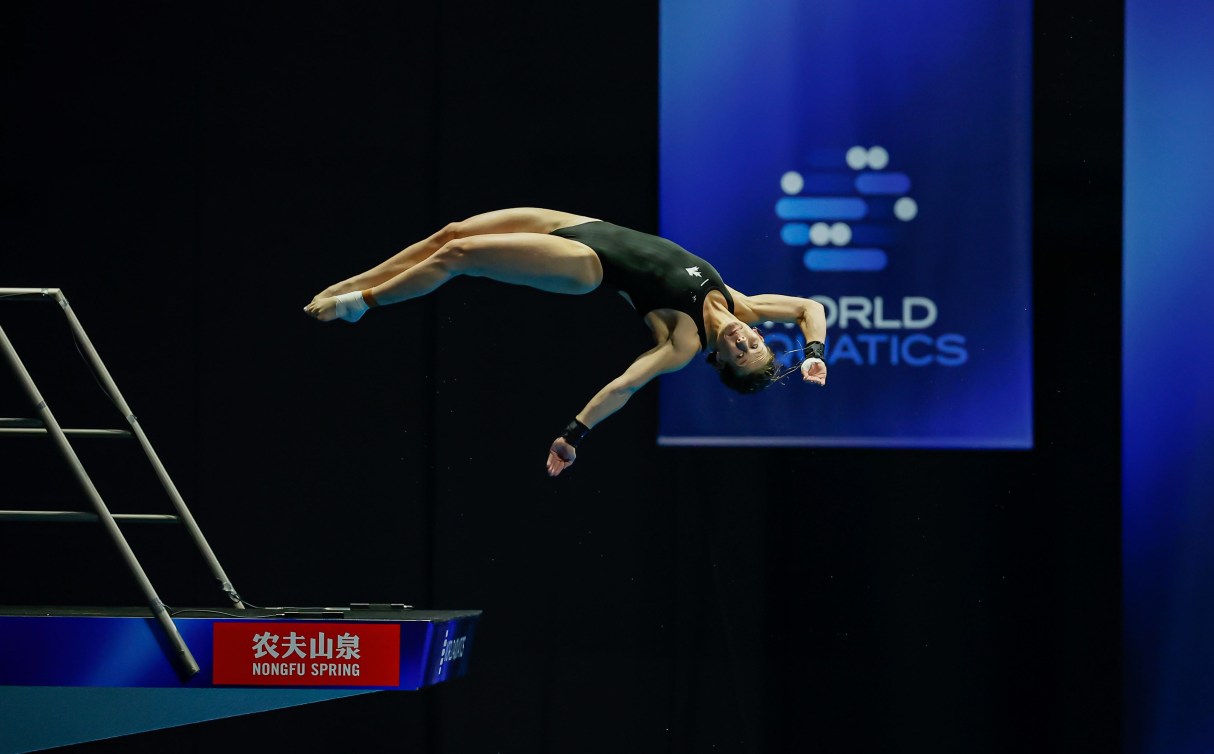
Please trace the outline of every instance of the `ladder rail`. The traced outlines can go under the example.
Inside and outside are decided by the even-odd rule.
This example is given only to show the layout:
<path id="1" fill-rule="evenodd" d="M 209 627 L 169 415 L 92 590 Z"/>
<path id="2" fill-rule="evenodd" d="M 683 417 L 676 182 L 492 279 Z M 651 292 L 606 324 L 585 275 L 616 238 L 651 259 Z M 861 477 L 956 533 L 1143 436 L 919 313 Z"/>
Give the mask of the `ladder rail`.
<path id="1" fill-rule="evenodd" d="M 126 430 L 82 428 L 62 428 L 63 432 L 69 436 L 92 437 L 112 439 L 118 439 L 132 437 L 132 433 Z M 4 419 L 0 419 L 0 436 L 11 435 L 46 435 L 49 431 L 44 427 L 25 427 L 3 426 Z"/>
<path id="2" fill-rule="evenodd" d="M 174 651 L 174 663 L 186 679 L 198 672 L 199 666 L 169 615 L 167 610 L 94 484 L 20 358 L 4 330 L 0 326 L 0 349 L 7 358 L 41 417 L 42 421 L 67 461 L 77 480 L 92 503 L 97 515 L 136 581 L 155 618 L 165 633 Z"/>
<path id="3" fill-rule="evenodd" d="M 214 577 L 219 581 L 221 588 L 236 608 L 242 609 L 244 605 L 181 495 L 140 424 L 121 393 L 63 293 L 60 289 L 52 289 L 51 297 L 59 304 L 67 319 L 90 364 L 124 417 L 153 467 L 157 477 L 173 505 L 179 518 L 206 561 Z"/>
<path id="4" fill-rule="evenodd" d="M 97 514 L 79 511 L 19 510 L 0 510 L 0 521 L 30 522 L 71 523 L 81 522 L 86 523 L 94 523 L 100 520 Z M 179 519 L 175 515 L 161 514 L 131 514 L 111 513 L 112 517 L 118 522 L 147 523 L 179 523 Z"/>
<path id="5" fill-rule="evenodd" d="M 186 530 L 205 560 L 213 576 L 235 608 L 242 610 L 245 606 L 234 587 L 140 424 L 121 393 L 63 292 L 61 288 L 0 287 L 0 301 L 53 301 L 59 305 L 86 359 L 108 394 L 131 427 L 130 433 L 138 440 L 142 449 Z M 67 432 L 72 435 L 127 436 L 127 430 L 112 431 L 104 430 L 89 431 L 73 429 Z M 43 430 L 24 428 L 0 428 L 0 434 L 40 434 Z"/>

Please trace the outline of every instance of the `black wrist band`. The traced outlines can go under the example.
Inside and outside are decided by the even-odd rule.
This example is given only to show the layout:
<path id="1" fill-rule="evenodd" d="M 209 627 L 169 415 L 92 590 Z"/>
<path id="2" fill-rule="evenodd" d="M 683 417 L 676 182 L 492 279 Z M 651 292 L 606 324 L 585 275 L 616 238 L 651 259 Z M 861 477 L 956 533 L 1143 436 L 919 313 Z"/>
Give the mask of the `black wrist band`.
<path id="1" fill-rule="evenodd" d="M 585 437 L 589 433 L 590 429 L 575 418 L 566 426 L 562 435 L 566 442 L 575 448 Z"/>
<path id="2" fill-rule="evenodd" d="M 806 343 L 803 350 L 806 360 L 813 358 L 819 359 L 824 361 L 824 342 L 816 341 Z"/>

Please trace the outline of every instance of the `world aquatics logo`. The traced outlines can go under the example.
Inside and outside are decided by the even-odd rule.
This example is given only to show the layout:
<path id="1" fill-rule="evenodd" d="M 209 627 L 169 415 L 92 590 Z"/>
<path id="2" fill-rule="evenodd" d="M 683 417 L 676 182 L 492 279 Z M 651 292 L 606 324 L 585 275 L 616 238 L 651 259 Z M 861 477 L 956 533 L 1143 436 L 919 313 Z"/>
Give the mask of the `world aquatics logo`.
<path id="1" fill-rule="evenodd" d="M 880 272 L 888 266 L 888 249 L 903 240 L 903 225 L 913 221 L 918 215 L 918 203 L 910 196 L 911 178 L 904 172 L 886 171 L 891 157 L 885 148 L 854 146 L 844 152 L 823 150 L 817 156 L 815 170 L 803 172 L 791 170 L 783 174 L 779 182 L 784 195 L 776 201 L 775 214 L 783 223 L 780 234 L 783 243 L 802 252 L 803 265 L 812 272 Z"/>
<path id="2" fill-rule="evenodd" d="M 807 169 L 785 171 L 778 181 L 782 194 L 775 202 L 775 217 L 780 223 L 781 249 L 799 252 L 804 269 L 814 274 L 806 278 L 817 288 L 855 284 L 871 291 L 870 275 L 887 272 L 893 255 L 902 271 L 914 261 L 906 259 L 913 246 L 911 225 L 920 213 L 919 203 L 912 195 L 912 182 L 908 173 L 890 169 L 891 155 L 883 146 L 855 146 L 846 148 L 811 150 Z M 932 297 L 891 292 L 884 295 L 811 295 L 826 308 L 827 327 L 838 333 L 827 344 L 827 364 L 843 362 L 861 366 L 962 366 L 968 359 L 964 334 L 932 332 L 942 313 Z M 803 339 L 791 324 L 779 331 L 773 323 L 765 323 L 766 337 L 785 369 L 798 364 Z M 894 274 L 888 282 L 891 289 L 900 282 Z"/>

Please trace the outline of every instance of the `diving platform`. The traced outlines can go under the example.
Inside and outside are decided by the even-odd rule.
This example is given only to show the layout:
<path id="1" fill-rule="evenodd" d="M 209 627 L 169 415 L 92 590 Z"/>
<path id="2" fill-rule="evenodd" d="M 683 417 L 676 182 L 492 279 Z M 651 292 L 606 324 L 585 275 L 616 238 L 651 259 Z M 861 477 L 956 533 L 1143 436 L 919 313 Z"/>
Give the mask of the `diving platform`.
<path id="1" fill-rule="evenodd" d="M 12 754 L 379 691 L 414 691 L 466 675 L 480 611 L 415 610 L 402 605 L 354 605 L 346 607 L 306 608 L 178 609 L 169 616 L 198 663 L 198 671 L 187 675 L 169 659 L 173 651 L 157 621 L 146 608 L 0 608 L 0 754 Z"/>
<path id="2" fill-rule="evenodd" d="M 4 328 L 0 326 L 0 359 L 8 363 L 26 395 L 32 416 L 0 419 L 0 440 L 51 441 L 88 504 L 85 510 L 50 510 L 51 503 L 24 510 L 0 510 L 0 524 L 95 525 L 100 538 L 108 538 L 146 601 L 142 607 L 0 607 L 0 754 L 16 754 L 366 693 L 417 690 L 466 675 L 480 610 L 418 610 L 402 603 L 354 603 L 341 607 L 258 607 L 247 603 L 238 593 L 61 289 L 57 288 L 0 288 L 0 302 L 39 302 L 53 305 L 64 317 L 76 349 L 127 428 L 64 427 L 58 421 Z M 225 607 L 170 608 L 161 599 L 119 525 L 166 524 L 183 527 L 228 603 Z M 169 510 L 133 513 L 111 512 L 72 442 L 127 440 L 138 446 L 168 498 Z M 18 573 L 11 563 L 2 563 L 9 574 Z"/>

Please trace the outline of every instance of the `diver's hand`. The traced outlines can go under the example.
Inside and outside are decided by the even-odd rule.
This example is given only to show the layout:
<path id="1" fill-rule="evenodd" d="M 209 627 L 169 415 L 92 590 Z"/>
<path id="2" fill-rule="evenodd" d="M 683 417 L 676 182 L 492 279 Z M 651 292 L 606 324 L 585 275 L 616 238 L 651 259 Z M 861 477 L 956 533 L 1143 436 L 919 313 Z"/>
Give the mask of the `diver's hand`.
<path id="1" fill-rule="evenodd" d="M 823 360 L 815 358 L 809 358 L 802 362 L 800 369 L 804 381 L 811 382 L 824 386 L 826 381 L 827 372 L 827 368 Z"/>
<path id="2" fill-rule="evenodd" d="M 547 460 L 547 470 L 550 476 L 555 477 L 571 465 L 576 460 L 576 449 L 562 437 L 558 437 L 553 442 L 550 448 Z"/>

